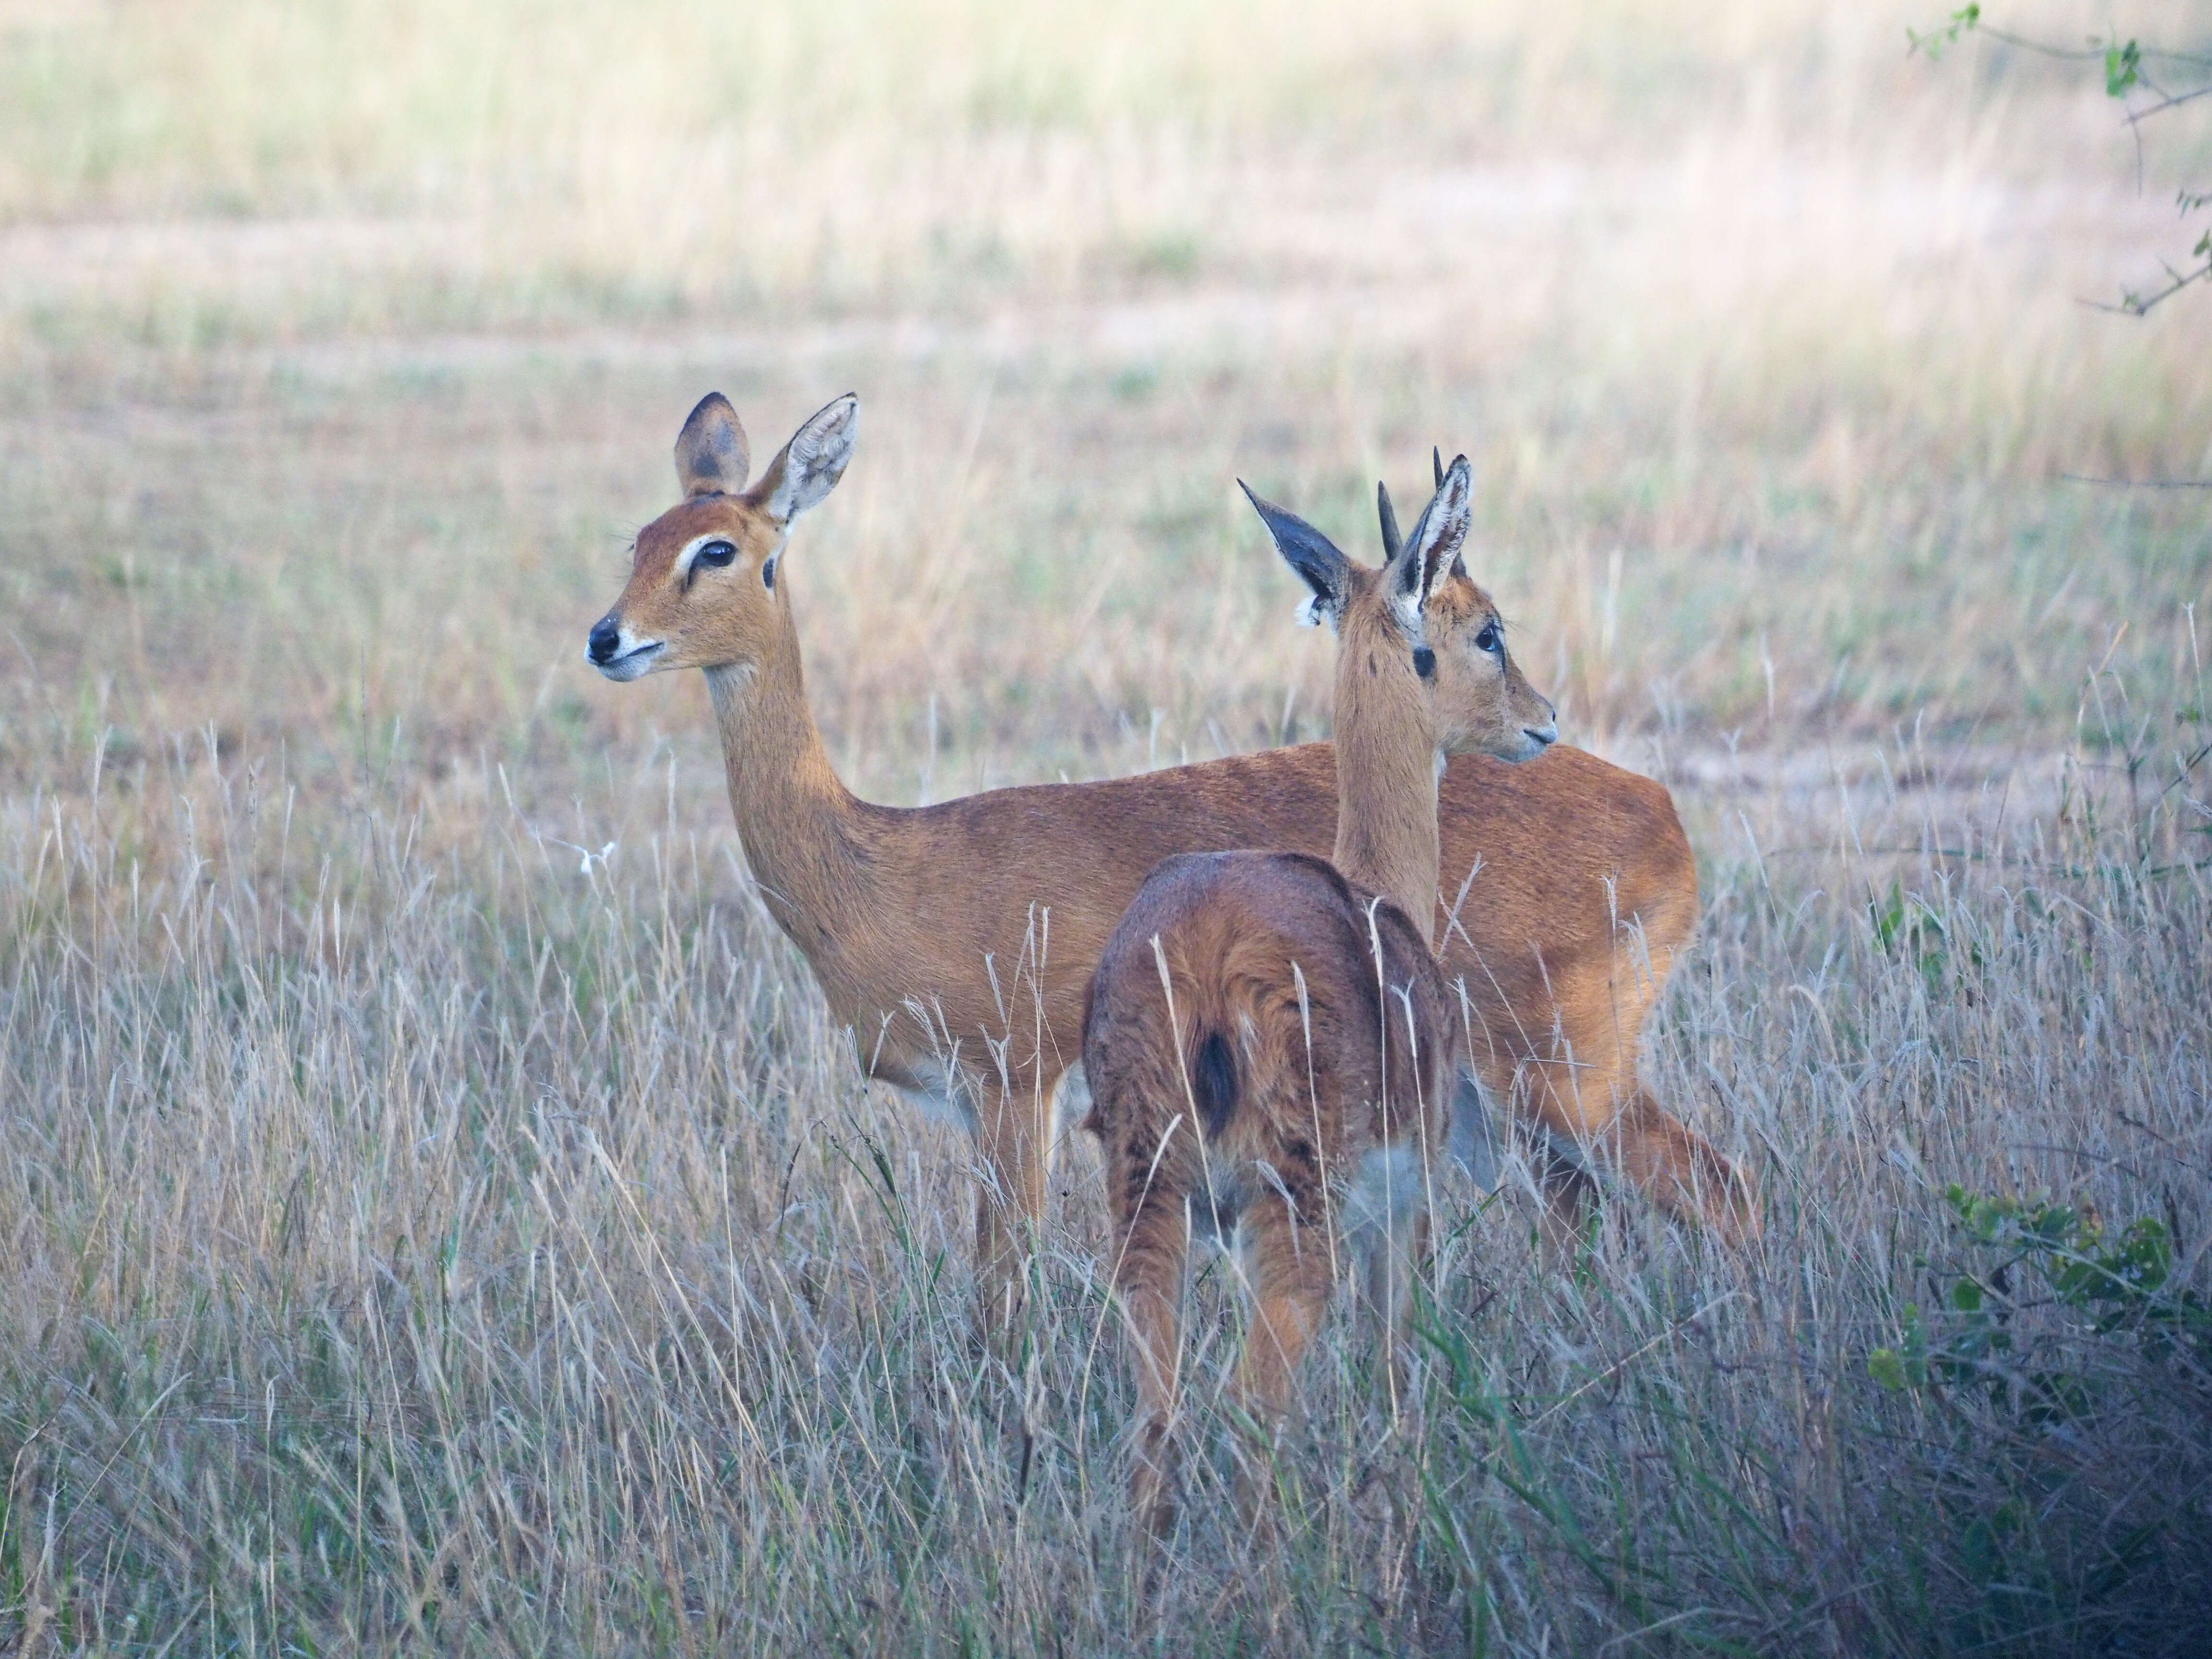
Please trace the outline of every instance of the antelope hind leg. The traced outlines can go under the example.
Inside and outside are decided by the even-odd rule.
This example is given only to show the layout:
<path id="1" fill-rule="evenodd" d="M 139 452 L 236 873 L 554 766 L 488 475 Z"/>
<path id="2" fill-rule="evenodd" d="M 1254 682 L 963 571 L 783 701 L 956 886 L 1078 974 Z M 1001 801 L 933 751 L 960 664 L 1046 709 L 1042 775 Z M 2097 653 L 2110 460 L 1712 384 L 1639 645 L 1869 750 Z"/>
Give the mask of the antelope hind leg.
<path id="1" fill-rule="evenodd" d="M 1176 1206 L 1152 1200 L 1145 1204 L 1127 1226 L 1115 1273 L 1115 1287 L 1127 1329 L 1138 1408 L 1131 1454 L 1129 1492 L 1133 1513 L 1152 1546 L 1163 1545 L 1173 1530 L 1177 1511 L 1176 1494 L 1178 1453 L 1174 1437 L 1181 1346 L 1180 1312 L 1188 1246 L 1186 1226 Z"/>
<path id="2" fill-rule="evenodd" d="M 1239 1246 L 1253 1299 L 1252 1318 L 1237 1374 L 1236 1394 L 1265 1437 L 1264 1443 L 1240 1449 L 1237 1462 L 1238 1510 L 1249 1536 L 1259 1541 L 1267 1532 L 1273 1451 L 1294 1397 L 1297 1369 L 1322 1323 L 1332 1285 L 1328 1242 L 1315 1226 L 1302 1226 L 1291 1203 L 1280 1193 L 1267 1192 L 1247 1205 L 1239 1223 Z"/>
<path id="3" fill-rule="evenodd" d="M 1668 1114 L 1638 1085 L 1616 1122 L 1619 1154 L 1623 1172 L 1674 1215 L 1708 1224 L 1728 1243 L 1740 1247 L 1757 1240 L 1762 1226 L 1755 1185 L 1749 1176 L 1692 1129 Z"/>

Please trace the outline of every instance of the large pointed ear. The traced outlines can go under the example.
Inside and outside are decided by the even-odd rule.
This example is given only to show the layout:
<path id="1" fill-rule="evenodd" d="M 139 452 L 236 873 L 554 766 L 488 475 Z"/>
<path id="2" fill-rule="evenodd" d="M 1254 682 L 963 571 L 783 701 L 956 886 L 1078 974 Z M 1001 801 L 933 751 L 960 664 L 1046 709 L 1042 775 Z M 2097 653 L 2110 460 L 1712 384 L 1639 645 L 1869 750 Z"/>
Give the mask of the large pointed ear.
<path id="1" fill-rule="evenodd" d="M 1471 467 L 1462 454 L 1443 471 L 1437 489 L 1385 574 L 1386 590 L 1401 625 L 1417 641 L 1420 637 L 1420 613 L 1439 580 L 1456 565 L 1470 529 L 1472 497 Z"/>
<path id="2" fill-rule="evenodd" d="M 1317 626 L 1324 622 L 1335 629 L 1349 591 L 1351 562 L 1322 533 L 1296 515 L 1266 501 L 1239 480 L 1239 486 L 1262 520 L 1279 553 L 1313 591 L 1297 613 L 1301 626 Z"/>
<path id="3" fill-rule="evenodd" d="M 749 495 L 779 525 L 787 526 L 823 499 L 840 480 L 851 458 L 857 434 L 857 394 L 848 393 L 836 398 L 804 422 L 763 474 Z"/>
<path id="4" fill-rule="evenodd" d="M 1435 488 L 1441 489 L 1444 482 L 1444 468 L 1441 458 L 1440 447 L 1432 446 L 1432 466 L 1435 477 Z M 1455 554 L 1449 568 L 1453 574 L 1465 576 L 1467 573 L 1462 554 Z"/>
<path id="5" fill-rule="evenodd" d="M 720 392 L 712 392 L 700 401 L 685 422 L 675 446 L 674 457 L 680 483 L 687 499 L 715 493 L 734 494 L 744 488 L 750 469 L 749 443 L 733 408 Z"/>

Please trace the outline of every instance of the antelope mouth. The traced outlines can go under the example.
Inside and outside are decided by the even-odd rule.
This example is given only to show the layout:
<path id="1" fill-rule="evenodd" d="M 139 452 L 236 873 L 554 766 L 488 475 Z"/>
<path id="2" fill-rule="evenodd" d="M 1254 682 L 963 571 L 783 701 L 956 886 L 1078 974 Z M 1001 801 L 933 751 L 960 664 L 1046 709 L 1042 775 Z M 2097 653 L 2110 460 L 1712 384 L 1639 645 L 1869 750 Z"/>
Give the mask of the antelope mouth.
<path id="1" fill-rule="evenodd" d="M 1557 729 L 1554 725 L 1540 728 L 1523 727 L 1522 732 L 1522 748 L 1519 758 L 1524 761 L 1533 759 L 1547 750 L 1557 742 Z"/>
<path id="2" fill-rule="evenodd" d="M 647 672 L 666 649 L 665 641 L 654 641 L 638 644 L 626 651 L 594 664 L 601 674 L 611 681 L 624 682 L 634 680 Z"/>

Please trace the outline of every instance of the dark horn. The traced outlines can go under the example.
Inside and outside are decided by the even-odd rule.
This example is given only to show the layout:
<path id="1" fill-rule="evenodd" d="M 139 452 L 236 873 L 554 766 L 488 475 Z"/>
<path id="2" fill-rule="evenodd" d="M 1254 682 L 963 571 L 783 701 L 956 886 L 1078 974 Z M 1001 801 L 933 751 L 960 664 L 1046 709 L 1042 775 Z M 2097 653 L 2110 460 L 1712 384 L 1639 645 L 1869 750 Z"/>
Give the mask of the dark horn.
<path id="1" fill-rule="evenodd" d="M 1432 463 L 1434 472 L 1434 487 L 1439 489 L 1443 487 L 1444 477 L 1444 470 L 1441 459 L 1440 447 L 1432 446 Z"/>
<path id="2" fill-rule="evenodd" d="M 1384 554 L 1386 562 L 1395 558 L 1400 552 L 1402 544 L 1398 524 L 1386 484 L 1378 480 L 1377 491 L 1377 509 Z"/>

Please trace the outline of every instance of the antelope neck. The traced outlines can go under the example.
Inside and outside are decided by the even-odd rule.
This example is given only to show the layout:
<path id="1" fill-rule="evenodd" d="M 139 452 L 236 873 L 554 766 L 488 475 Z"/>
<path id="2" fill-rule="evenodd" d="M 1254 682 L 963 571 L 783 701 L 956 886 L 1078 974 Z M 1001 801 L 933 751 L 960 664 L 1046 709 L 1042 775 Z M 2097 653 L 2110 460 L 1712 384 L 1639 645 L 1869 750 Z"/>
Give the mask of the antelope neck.
<path id="1" fill-rule="evenodd" d="M 834 770 L 806 704 L 796 632 L 787 608 L 776 649 L 761 662 L 705 670 L 718 725 L 732 813 L 749 864 L 773 915 L 812 960 L 839 931 L 837 919 L 848 903 L 866 902 L 860 890 L 860 860 L 851 832 L 859 805 Z"/>
<path id="2" fill-rule="evenodd" d="M 1437 745 L 1420 690 L 1413 682 L 1410 664 L 1397 665 L 1402 651 L 1370 653 L 1358 647 L 1347 650 L 1338 678 L 1334 751 L 1339 795 L 1339 817 L 1333 861 L 1346 879 L 1395 902 L 1431 945 L 1437 900 L 1440 844 L 1437 815 Z M 1380 673 L 1367 670 L 1380 657 Z"/>

